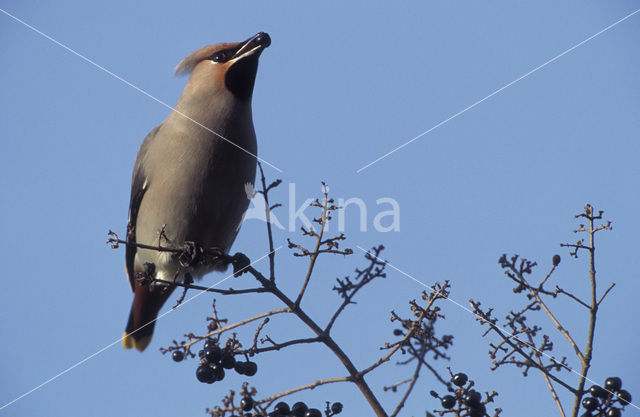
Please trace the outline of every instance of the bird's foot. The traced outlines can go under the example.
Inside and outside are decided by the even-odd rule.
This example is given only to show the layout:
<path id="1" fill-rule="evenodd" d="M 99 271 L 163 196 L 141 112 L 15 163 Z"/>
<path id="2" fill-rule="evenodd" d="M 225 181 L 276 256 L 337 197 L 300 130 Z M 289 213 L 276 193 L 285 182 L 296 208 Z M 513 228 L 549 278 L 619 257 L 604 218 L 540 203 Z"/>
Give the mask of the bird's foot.
<path id="1" fill-rule="evenodd" d="M 178 254 L 178 260 L 180 264 L 183 268 L 188 268 L 195 265 L 202 259 L 204 252 L 203 248 L 195 242 L 189 241 L 185 241 L 183 246 L 183 250 Z"/>
<path id="2" fill-rule="evenodd" d="M 137 282 L 142 286 L 148 285 L 153 282 L 156 270 L 154 263 L 147 263 L 149 262 L 143 264 L 143 271 L 139 272 L 136 272 L 135 277 Z"/>
<path id="3" fill-rule="evenodd" d="M 247 271 L 251 263 L 248 257 L 242 253 L 238 252 L 231 257 L 230 256 L 230 261 L 233 267 L 234 273 L 234 277 L 238 277 Z"/>

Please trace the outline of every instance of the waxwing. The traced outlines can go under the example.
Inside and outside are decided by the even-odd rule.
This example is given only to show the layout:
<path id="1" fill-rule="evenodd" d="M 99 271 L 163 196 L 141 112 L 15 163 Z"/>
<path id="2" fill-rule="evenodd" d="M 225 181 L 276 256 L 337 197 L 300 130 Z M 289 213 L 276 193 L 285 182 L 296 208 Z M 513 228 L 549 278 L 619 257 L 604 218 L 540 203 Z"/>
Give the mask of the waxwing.
<path id="1" fill-rule="evenodd" d="M 191 74 L 180 99 L 165 121 L 150 132 L 142 143 L 134 166 L 127 233 L 126 270 L 134 298 L 123 339 L 123 347 L 142 351 L 150 344 L 157 314 L 175 288 L 157 281 L 183 281 L 187 273 L 196 280 L 211 271 L 226 269 L 226 263 L 188 268 L 182 267 L 175 253 L 139 248 L 134 244 L 159 245 L 178 248 L 191 241 L 204 248 L 218 248 L 227 254 L 236 236 L 249 203 L 248 190 L 252 190 L 256 172 L 257 147 L 252 118 L 251 100 L 260 54 L 271 42 L 268 33 L 259 33 L 244 42 L 213 44 L 195 51 L 176 65 L 176 74 Z M 140 273 L 153 271 L 153 282 L 144 286 L 139 278 Z"/>

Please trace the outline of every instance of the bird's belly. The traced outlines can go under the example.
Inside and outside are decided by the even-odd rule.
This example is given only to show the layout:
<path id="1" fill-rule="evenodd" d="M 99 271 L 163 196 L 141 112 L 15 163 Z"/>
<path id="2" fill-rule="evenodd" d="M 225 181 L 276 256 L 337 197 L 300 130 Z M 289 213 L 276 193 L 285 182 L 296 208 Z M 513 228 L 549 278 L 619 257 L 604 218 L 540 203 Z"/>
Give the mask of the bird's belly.
<path id="1" fill-rule="evenodd" d="M 189 178 L 189 183 L 181 182 L 178 177 L 169 175 L 161 179 L 151 179 L 146 193 L 141 204 L 136 227 L 136 242 L 148 245 L 181 248 L 185 242 L 194 242 L 204 248 L 216 248 L 227 252 L 234 240 L 244 212 L 248 206 L 249 200 L 241 176 L 228 172 L 223 173 L 214 171 L 202 176 L 202 172 L 178 176 L 182 178 Z M 142 265 L 146 262 L 155 263 L 158 278 L 171 281 L 175 279 L 182 280 L 181 268 L 175 256 L 168 252 L 139 249 L 136 256 L 136 265 Z M 210 266 L 193 269 L 188 271 L 196 278 L 221 267 Z M 151 205 L 150 200 L 156 203 Z"/>

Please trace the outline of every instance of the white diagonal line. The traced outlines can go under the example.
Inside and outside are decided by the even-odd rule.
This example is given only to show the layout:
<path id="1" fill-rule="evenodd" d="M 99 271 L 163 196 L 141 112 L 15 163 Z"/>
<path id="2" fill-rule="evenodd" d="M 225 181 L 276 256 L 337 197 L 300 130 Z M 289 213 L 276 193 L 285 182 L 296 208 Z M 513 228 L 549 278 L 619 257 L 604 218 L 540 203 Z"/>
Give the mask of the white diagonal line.
<path id="1" fill-rule="evenodd" d="M 357 170 L 356 173 L 359 173 L 374 164 L 394 153 L 455 118 L 461 115 L 467 111 L 504 90 L 546 66 L 579 47 L 626 20 L 640 11 L 640 8 L 615 22 L 584 40 L 552 58 L 491 93 L 483 98 L 477 101 L 446 119 L 402 144 L 371 162 Z"/>
<path id="2" fill-rule="evenodd" d="M 123 336 L 92 354 L 45 381 L 16 398 L 0 407 L 0 411 L 32 393 L 42 387 L 53 381 L 108 349 L 116 344 L 121 343 L 124 337 Z M 151 321 L 140 327 L 130 334 L 133 334 L 174 311 L 178 308 L 205 293 L 209 290 L 219 285 L 228 279 L 234 276 L 234 273 L 215 283 L 206 289 L 199 292 L 187 299 L 177 306 L 173 307 Z M 272 254 L 283 247 L 279 245 L 279 247 L 268 253 L 241 269 L 240 272 L 244 270 Z"/>
<path id="3" fill-rule="evenodd" d="M 490 326 L 506 334 L 511 338 L 529 347 L 536 352 L 541 354 L 552 360 L 554 362 L 560 364 L 561 362 L 557 360 L 552 356 L 535 348 L 536 347 L 525 341 L 520 340 L 517 336 L 507 330 L 501 329 L 494 324 L 484 319 L 479 315 L 473 312 L 472 310 L 449 297 L 444 297 L 449 301 L 476 317 L 486 322 Z M 416 278 L 377 256 L 369 251 L 364 249 L 356 244 L 357 248 L 382 262 L 403 275 L 411 279 L 431 291 L 431 288 L 421 281 Z M 579 376 L 582 377 L 582 375 L 567 365 L 562 364 L 562 367 Z M 601 385 L 587 377 L 585 379 L 595 385 Z M 632 403 L 628 403 L 637 409 L 640 410 L 640 406 Z M 611 394 L 615 396 L 613 392 L 606 390 Z"/>
<path id="4" fill-rule="evenodd" d="M 201 127 L 220 138 L 239 149 L 252 156 L 281 173 L 284 172 L 279 168 L 238 145 L 220 134 L 183 113 L 139 87 L 88 58 L 71 48 L 55 39 L 15 16 L 0 8 L 0 12 L 1 12 L 35 32 L 80 58 L 134 89 L 162 105 L 186 118 Z"/>

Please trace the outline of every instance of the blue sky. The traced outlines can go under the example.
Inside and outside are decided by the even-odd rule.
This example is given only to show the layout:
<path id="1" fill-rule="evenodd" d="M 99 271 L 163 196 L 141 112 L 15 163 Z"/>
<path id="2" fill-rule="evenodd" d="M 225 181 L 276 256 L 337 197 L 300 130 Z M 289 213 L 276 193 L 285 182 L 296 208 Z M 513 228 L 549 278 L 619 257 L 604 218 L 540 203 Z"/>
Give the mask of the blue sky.
<path id="1" fill-rule="evenodd" d="M 172 68 L 187 54 L 208 43 L 243 40 L 259 31 L 269 32 L 274 43 L 262 56 L 253 101 L 260 156 L 284 171 L 266 168 L 267 177 L 285 182 L 271 197 L 285 204 L 278 218 L 287 220 L 290 184 L 295 184 L 297 206 L 320 193 L 320 181 L 329 182 L 334 198 L 360 198 L 368 205 L 367 232 L 360 231 L 358 214 L 353 206 L 346 211 L 348 247 L 386 245 L 385 260 L 428 285 L 448 278 L 453 284 L 451 298 L 465 306 L 472 296 L 503 315 L 524 302 L 514 296 L 496 261 L 502 253 L 518 253 L 540 263 L 539 274 L 545 274 L 555 252 L 564 258 L 555 276 L 558 284 L 587 296 L 587 258 L 571 259 L 558 243 L 575 241 L 573 216 L 588 202 L 605 213 L 615 228 L 598 239 L 599 288 L 617 284 L 599 312 L 596 351 L 590 377 L 597 382 L 616 374 L 636 398 L 640 398 L 637 348 L 640 339 L 634 319 L 639 315 L 638 247 L 640 88 L 639 13 L 359 173 L 360 168 L 631 13 L 639 6 L 633 1 L 506 2 L 330 2 L 312 6 L 295 1 L 255 4 L 132 2 L 114 1 L 103 3 L 72 1 L 38 3 L 2 1 L 1 8 L 163 101 L 174 105 L 187 80 L 172 77 Z M 137 149 L 147 132 L 167 117 L 168 109 L 12 19 L 0 13 L 1 78 L 0 121 L 1 251 L 5 287 L 0 293 L 0 328 L 4 341 L 0 348 L 0 407 L 120 338 L 132 297 L 124 273 L 124 249 L 112 251 L 104 243 L 108 229 L 124 234 L 131 172 Z M 1 411 L 0 415 L 109 416 L 117 415 L 200 416 L 242 380 L 235 375 L 209 387 L 195 381 L 195 361 L 177 364 L 157 352 L 187 332 L 203 332 L 212 297 L 205 294 L 158 321 L 153 342 L 144 354 L 124 350 L 118 343 Z M 539 374 L 523 378 L 517 369 L 489 370 L 488 341 L 470 314 L 452 303 L 445 303 L 441 331 L 455 334 L 452 369 L 467 372 L 483 390 L 499 390 L 498 404 L 506 415 L 555 415 L 556 409 Z M 368 288 L 336 325 L 336 338 L 362 367 L 375 360 L 384 341 L 392 339 L 389 310 L 406 311 L 407 301 L 419 296 L 422 286 L 392 269 L 386 280 Z M 264 396 L 318 379 L 345 375 L 336 359 L 322 348 L 300 348 L 259 358 L 260 372 L 252 381 Z M 334 279 L 362 264 L 357 248 L 354 257 L 325 259 L 319 266 L 305 308 L 322 321 L 339 302 L 330 290 Z M 291 398 L 321 405 L 327 400 L 344 402 L 346 415 L 369 415 L 368 406 L 353 386 L 329 386 Z M 217 299 L 223 314 L 235 321 L 278 306 L 273 299 L 249 297 Z M 256 260 L 268 251 L 263 222 L 247 220 L 233 248 Z M 400 232 L 378 233 L 372 226 L 379 198 L 393 198 L 400 205 Z M 283 249 L 278 252 L 278 277 L 284 289 L 294 292 L 302 278 L 306 264 Z M 403 415 L 420 416 L 438 406 L 427 392 L 441 388 L 428 376 L 420 381 Z M 369 378 L 384 405 L 392 409 L 399 394 L 383 393 L 381 387 L 404 379 L 411 370 L 388 366 Z M 562 300 L 552 305 L 580 341 L 586 336 L 586 313 Z M 272 321 L 268 334 L 278 339 L 307 334 L 294 320 Z M 556 341 L 558 357 L 572 353 L 542 315 L 536 319 Z M 276 231 L 277 246 L 296 233 Z M 210 285 L 225 276 L 213 273 L 204 280 Z M 625 415 L 640 415 L 628 406 Z M 562 374 L 574 385 L 575 376 Z"/>

